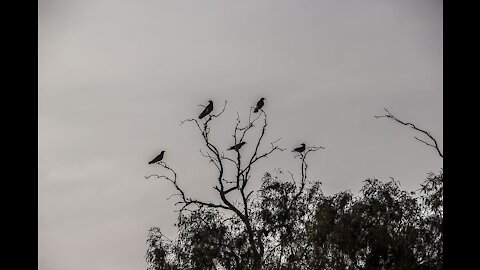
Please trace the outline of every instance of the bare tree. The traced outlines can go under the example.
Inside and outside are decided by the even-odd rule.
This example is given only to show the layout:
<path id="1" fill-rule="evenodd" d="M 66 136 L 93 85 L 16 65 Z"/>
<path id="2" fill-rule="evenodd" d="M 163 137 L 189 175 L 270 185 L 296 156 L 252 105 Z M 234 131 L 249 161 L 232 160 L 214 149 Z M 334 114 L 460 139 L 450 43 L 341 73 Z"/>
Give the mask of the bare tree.
<path id="1" fill-rule="evenodd" d="M 376 118 L 389 118 L 403 125 L 408 126 L 417 131 L 426 135 L 430 141 L 431 142 L 428 142 L 419 138 L 415 136 L 413 137 L 417 140 L 425 144 L 426 145 L 435 149 L 439 155 L 439 156 L 443 158 L 443 152 L 441 151 L 435 138 L 428 132 L 415 126 L 413 123 L 401 121 L 389 111 L 385 108 L 384 109 L 387 114 L 374 116 Z"/>
<path id="2" fill-rule="evenodd" d="M 235 154 L 234 158 L 225 155 L 223 151 L 211 141 L 210 135 L 211 129 L 210 124 L 222 115 L 226 107 L 227 101 L 225 101 L 223 108 L 218 114 L 210 114 L 202 120 L 191 118 L 181 121 L 181 125 L 185 123 L 194 123 L 203 139 L 206 149 L 200 151 L 201 155 L 209 160 L 217 170 L 214 188 L 218 194 L 217 202 L 204 201 L 188 196 L 179 184 L 177 178 L 177 173 L 163 161 L 158 163 L 169 172 L 170 176 L 154 174 L 145 178 L 155 177 L 164 179 L 172 183 L 176 191 L 171 197 L 179 198 L 175 205 L 181 205 L 180 212 L 184 211 L 190 206 L 204 207 L 225 210 L 237 216 L 244 224 L 248 237 L 249 247 L 252 253 L 254 269 L 261 269 L 264 255 L 264 242 L 262 238 L 262 229 L 254 226 L 255 222 L 251 214 L 251 196 L 253 191 L 248 192 L 247 188 L 252 178 L 251 173 L 252 169 L 259 161 L 268 157 L 275 152 L 286 150 L 278 145 L 279 139 L 269 143 L 270 147 L 265 151 L 259 151 L 264 141 L 267 125 L 267 115 L 262 108 L 259 114 L 252 114 L 253 107 L 250 111 L 248 121 L 243 125 L 238 114 L 233 132 L 234 145 L 239 145 L 245 142 L 246 135 L 254 131 L 257 123 L 261 129 L 255 142 L 247 145 L 253 145 L 253 155 L 246 157 L 242 156 L 243 150 L 238 147 L 233 147 Z M 305 151 L 296 155 L 301 161 L 301 177 L 298 190 L 295 196 L 299 196 L 303 191 L 307 177 L 307 170 L 308 166 L 306 160 L 308 154 L 324 148 L 313 146 L 305 148 Z M 235 169 L 227 172 L 225 163 L 231 163 Z M 240 198 L 240 202 L 230 199 L 235 194 Z"/>

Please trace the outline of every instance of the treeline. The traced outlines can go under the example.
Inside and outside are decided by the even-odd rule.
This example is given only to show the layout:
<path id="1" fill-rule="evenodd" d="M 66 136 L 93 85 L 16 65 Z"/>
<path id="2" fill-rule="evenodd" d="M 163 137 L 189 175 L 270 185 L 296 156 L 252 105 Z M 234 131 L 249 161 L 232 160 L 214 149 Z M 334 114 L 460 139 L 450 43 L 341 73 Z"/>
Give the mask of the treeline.
<path id="1" fill-rule="evenodd" d="M 398 182 L 392 180 L 385 182 L 374 179 L 366 179 L 359 195 L 354 195 L 348 191 L 326 196 L 322 193 L 320 183 L 307 183 L 302 189 L 297 182 L 289 181 L 284 172 L 278 171 L 274 175 L 266 173 L 257 197 L 253 199 L 249 212 L 257 237 L 263 244 L 263 269 L 442 269 L 443 261 L 443 172 L 429 175 L 418 190 L 409 192 L 401 189 Z M 205 207 L 190 211 L 181 211 L 177 225 L 179 233 L 176 239 L 171 240 L 163 236 L 158 228 L 152 228 L 149 234 L 147 259 L 151 269 L 253 269 L 254 262 L 244 224 L 237 216 L 225 214 L 218 210 Z"/>

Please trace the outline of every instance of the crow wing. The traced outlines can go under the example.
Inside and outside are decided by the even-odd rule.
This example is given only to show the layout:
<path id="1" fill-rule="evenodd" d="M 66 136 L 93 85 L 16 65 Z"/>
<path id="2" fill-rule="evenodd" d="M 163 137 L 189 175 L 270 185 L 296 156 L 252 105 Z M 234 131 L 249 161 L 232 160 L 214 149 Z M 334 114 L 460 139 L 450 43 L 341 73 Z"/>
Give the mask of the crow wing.
<path id="1" fill-rule="evenodd" d="M 242 142 L 238 144 L 230 147 L 228 150 L 237 150 L 241 148 L 245 143 L 246 142 Z"/>
<path id="2" fill-rule="evenodd" d="M 291 152 L 303 152 L 305 149 L 305 145 L 303 145 L 301 146 L 296 148 Z"/>
<path id="3" fill-rule="evenodd" d="M 199 115 L 199 119 L 201 119 L 210 113 L 213 109 L 213 102 L 210 102 L 201 114 Z"/>
<path id="4" fill-rule="evenodd" d="M 264 98 L 260 99 L 257 103 L 256 107 L 254 111 L 255 113 L 259 111 L 264 105 L 264 99 L 262 99 Z"/>
<path id="5" fill-rule="evenodd" d="M 163 159 L 164 151 L 162 151 L 159 155 L 149 162 L 149 164 L 157 163 L 158 162 L 162 160 Z"/>

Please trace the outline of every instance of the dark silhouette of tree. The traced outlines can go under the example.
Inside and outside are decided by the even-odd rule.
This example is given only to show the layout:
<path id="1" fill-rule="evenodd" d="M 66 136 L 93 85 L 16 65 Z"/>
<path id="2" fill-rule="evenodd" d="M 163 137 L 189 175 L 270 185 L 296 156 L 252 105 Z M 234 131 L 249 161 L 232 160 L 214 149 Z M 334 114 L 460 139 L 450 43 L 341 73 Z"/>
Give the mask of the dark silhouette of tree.
<path id="1" fill-rule="evenodd" d="M 253 153 L 247 157 L 247 149 L 234 148 L 235 157 L 226 156 L 210 139 L 210 122 L 219 117 L 225 111 L 225 105 L 219 114 L 210 114 L 202 123 L 195 119 L 187 119 L 181 123 L 194 123 L 202 135 L 206 149 L 200 153 L 213 164 L 217 170 L 215 190 L 219 193 L 215 201 L 202 201 L 188 196 L 178 184 L 176 172 L 163 162 L 159 163 L 169 175 L 149 175 L 172 182 L 176 192 L 172 196 L 179 198 L 175 205 L 180 205 L 177 227 L 178 235 L 173 241 L 164 236 L 158 228 L 151 228 L 148 238 L 147 261 L 150 269 L 443 269 L 443 172 L 429 175 L 418 191 L 405 192 L 394 179 L 384 182 L 374 179 L 366 179 L 359 195 L 347 191 L 327 196 L 321 191 L 321 183 L 307 179 L 308 159 L 309 154 L 323 148 L 312 146 L 295 152 L 301 172 L 297 178 L 293 173 L 279 169 L 271 173 L 265 173 L 261 179 L 261 185 L 258 191 L 246 191 L 251 180 L 250 170 L 262 159 L 277 151 L 284 151 L 276 144 L 279 140 L 270 143 L 270 148 L 263 152 L 259 151 L 267 126 L 267 115 L 263 110 L 253 121 L 251 112 L 246 124 L 242 125 L 238 117 L 233 133 L 234 146 L 241 144 L 247 133 L 254 131 L 255 124 L 260 122 L 257 140 L 247 145 Z M 233 164 L 235 169 L 231 171 L 225 170 L 227 162 Z M 239 200 L 233 200 L 235 192 Z"/>

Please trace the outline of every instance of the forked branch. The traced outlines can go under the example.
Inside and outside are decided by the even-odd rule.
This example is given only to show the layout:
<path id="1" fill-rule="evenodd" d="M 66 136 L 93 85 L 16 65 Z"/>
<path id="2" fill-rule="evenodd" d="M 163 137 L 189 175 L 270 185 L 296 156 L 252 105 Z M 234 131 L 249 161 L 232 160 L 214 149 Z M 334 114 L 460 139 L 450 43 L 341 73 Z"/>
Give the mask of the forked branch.
<path id="1" fill-rule="evenodd" d="M 176 189 L 177 193 L 172 194 L 169 198 L 177 195 L 180 199 L 174 205 L 183 205 L 179 211 L 185 210 L 188 206 L 193 204 L 199 207 L 204 206 L 215 208 L 229 209 L 227 206 L 210 202 L 206 202 L 195 199 L 188 197 L 182 188 L 178 185 L 177 178 L 177 173 L 163 162 L 156 163 L 171 172 L 172 176 L 154 174 L 144 177 L 148 179 L 155 176 L 157 179 L 164 179 L 172 183 Z"/>
<path id="2" fill-rule="evenodd" d="M 294 196 L 292 202 L 296 201 L 297 199 L 302 193 L 305 187 L 307 178 L 307 173 L 308 165 L 306 161 L 306 159 L 309 153 L 314 152 L 315 152 L 321 149 L 325 149 L 325 147 L 321 146 L 308 146 L 310 147 L 306 147 L 305 151 L 294 156 L 295 158 L 299 158 L 301 161 L 301 172 L 300 187 L 296 194 Z M 293 180 L 295 184 L 295 181 L 293 177 L 293 174 L 290 173 Z"/>
<path id="3" fill-rule="evenodd" d="M 435 149 L 439 155 L 439 156 L 443 158 L 443 154 L 439 147 L 437 142 L 435 138 L 428 132 L 415 126 L 413 123 L 401 121 L 389 111 L 385 108 L 384 109 L 387 114 L 374 116 L 376 118 L 389 118 L 403 125 L 408 126 L 417 131 L 426 135 L 431 141 L 432 142 L 428 142 L 425 140 L 419 139 L 418 137 L 414 136 L 415 139 L 425 144 L 426 145 Z"/>

